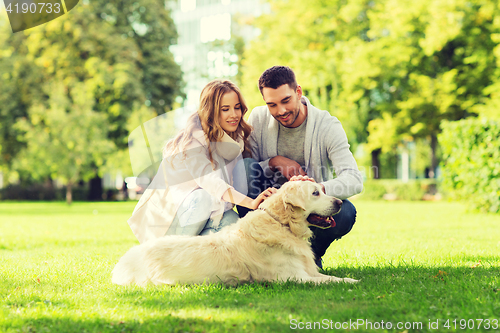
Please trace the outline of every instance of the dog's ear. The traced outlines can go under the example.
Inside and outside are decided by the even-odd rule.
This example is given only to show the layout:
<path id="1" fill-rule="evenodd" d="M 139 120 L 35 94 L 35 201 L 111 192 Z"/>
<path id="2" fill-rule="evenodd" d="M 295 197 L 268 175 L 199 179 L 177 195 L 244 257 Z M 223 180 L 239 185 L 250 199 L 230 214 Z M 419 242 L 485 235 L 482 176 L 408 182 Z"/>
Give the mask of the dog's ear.
<path id="1" fill-rule="evenodd" d="M 303 210 L 306 210 L 306 206 L 305 201 L 301 193 L 300 192 L 299 188 L 295 187 L 288 190 L 283 197 L 283 199 L 285 206 L 287 205 L 291 205 L 295 207 L 297 207 Z"/>

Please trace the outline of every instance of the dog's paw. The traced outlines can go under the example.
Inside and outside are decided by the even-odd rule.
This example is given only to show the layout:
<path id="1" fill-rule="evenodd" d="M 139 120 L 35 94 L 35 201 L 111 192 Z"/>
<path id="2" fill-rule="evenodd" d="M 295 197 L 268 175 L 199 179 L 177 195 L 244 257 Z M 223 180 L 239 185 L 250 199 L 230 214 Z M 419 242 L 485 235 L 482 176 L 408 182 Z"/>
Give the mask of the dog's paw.
<path id="1" fill-rule="evenodd" d="M 343 282 L 348 283 L 353 283 L 351 284 L 355 283 L 357 283 L 360 281 L 358 280 L 357 280 L 349 278 L 343 278 Z"/>

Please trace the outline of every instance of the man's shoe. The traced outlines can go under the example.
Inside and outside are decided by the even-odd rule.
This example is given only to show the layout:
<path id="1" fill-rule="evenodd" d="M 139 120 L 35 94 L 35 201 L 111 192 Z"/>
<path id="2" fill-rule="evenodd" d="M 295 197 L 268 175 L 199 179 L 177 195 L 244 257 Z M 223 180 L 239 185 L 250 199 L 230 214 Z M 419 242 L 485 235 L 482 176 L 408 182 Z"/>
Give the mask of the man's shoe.
<path id="1" fill-rule="evenodd" d="M 322 260 L 322 258 L 319 258 L 315 259 L 315 264 L 316 264 L 318 268 L 323 269 Z"/>

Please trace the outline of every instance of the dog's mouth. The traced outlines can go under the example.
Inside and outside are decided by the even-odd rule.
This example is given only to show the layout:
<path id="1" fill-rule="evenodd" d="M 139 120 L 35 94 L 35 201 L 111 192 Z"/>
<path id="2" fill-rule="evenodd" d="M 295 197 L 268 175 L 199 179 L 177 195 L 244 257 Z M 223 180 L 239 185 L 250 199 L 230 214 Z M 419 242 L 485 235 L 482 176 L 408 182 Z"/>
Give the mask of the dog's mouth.
<path id="1" fill-rule="evenodd" d="M 307 219 L 307 220 L 310 224 L 320 228 L 324 229 L 337 226 L 336 225 L 336 223 L 332 216 L 326 216 L 328 217 L 318 215 L 316 214 L 310 214 Z"/>

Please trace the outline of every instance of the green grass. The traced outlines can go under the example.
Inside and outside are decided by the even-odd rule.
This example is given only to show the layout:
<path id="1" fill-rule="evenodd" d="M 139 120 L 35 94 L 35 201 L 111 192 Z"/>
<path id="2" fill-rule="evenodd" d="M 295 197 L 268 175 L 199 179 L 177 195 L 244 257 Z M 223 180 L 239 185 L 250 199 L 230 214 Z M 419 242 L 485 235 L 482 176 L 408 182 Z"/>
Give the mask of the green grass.
<path id="1" fill-rule="evenodd" d="M 326 274 L 361 279 L 358 285 L 334 284 L 317 286 L 290 282 L 278 284 L 262 283 L 228 287 L 222 285 L 138 287 L 124 287 L 113 285 L 110 280 L 110 272 L 121 255 L 136 242 L 126 222 L 134 207 L 134 203 L 74 203 L 70 208 L 63 203 L 0 203 L 0 332 L 269 332 L 296 331 L 308 325 L 336 330 L 334 325 L 365 319 L 365 325 L 349 327 L 353 332 L 404 332 L 405 328 L 384 329 L 388 324 L 420 322 L 423 328 L 407 326 L 407 332 L 437 332 L 460 331 L 460 320 L 490 319 L 489 328 L 476 329 L 480 321 L 474 321 L 474 331 L 500 332 L 500 216 L 466 213 L 461 204 L 438 202 L 383 202 L 355 201 L 359 218 L 351 233 L 331 246 L 325 257 Z M 439 327 L 431 330 L 428 326 L 437 320 Z M 448 318 L 450 328 L 444 327 Z"/>

